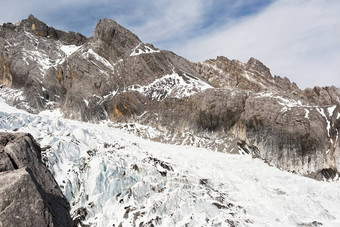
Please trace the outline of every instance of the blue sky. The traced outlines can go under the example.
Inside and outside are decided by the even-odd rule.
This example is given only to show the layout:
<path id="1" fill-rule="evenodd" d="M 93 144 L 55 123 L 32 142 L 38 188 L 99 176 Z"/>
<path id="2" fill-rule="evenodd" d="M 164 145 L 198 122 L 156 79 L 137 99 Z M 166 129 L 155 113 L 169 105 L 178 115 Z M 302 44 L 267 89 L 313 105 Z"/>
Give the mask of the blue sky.
<path id="1" fill-rule="evenodd" d="M 0 23 L 9 22 L 15 22 L 25 18 L 31 13 L 49 25 L 64 30 L 76 31 L 90 37 L 98 20 L 104 18 L 113 19 L 138 35 L 142 41 L 154 44 L 158 48 L 170 50 L 193 61 L 200 61 L 222 55 L 232 59 L 237 59 L 245 63 L 251 57 L 255 57 L 271 68 L 272 74 L 288 77 L 292 81 L 296 82 L 301 88 L 307 87 L 333 85 L 340 86 L 340 1 L 336 0 L 194 0 L 134 0 L 130 1 L 114 0 L 61 0 L 57 1 L 39 0 L 9 0 L 0 2 Z"/>

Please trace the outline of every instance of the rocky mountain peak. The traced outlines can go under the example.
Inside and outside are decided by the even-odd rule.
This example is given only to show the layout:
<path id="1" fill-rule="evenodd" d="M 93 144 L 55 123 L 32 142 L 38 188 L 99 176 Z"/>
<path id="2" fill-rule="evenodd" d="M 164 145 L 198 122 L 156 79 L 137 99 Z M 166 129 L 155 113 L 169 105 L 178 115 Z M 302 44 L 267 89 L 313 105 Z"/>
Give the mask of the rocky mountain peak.
<path id="1" fill-rule="evenodd" d="M 252 57 L 248 60 L 247 65 L 247 69 L 252 70 L 254 70 L 261 73 L 264 76 L 268 78 L 272 78 L 272 76 L 270 72 L 270 69 L 266 66 L 260 61 L 259 60 Z"/>
<path id="2" fill-rule="evenodd" d="M 67 32 L 56 29 L 50 26 L 36 18 L 34 15 L 30 14 L 27 19 L 22 20 L 19 25 L 19 30 L 28 32 L 34 34 L 35 36 L 42 37 L 54 40 L 59 40 L 66 44 L 71 45 L 71 44 L 76 45 L 80 45 L 86 42 L 87 38 L 81 34 L 79 33 L 71 32 Z"/>
<path id="3" fill-rule="evenodd" d="M 324 104 L 331 105 L 335 105 L 340 102 L 340 91 L 334 86 L 330 86 L 322 87 L 316 86 L 313 88 L 306 88 L 304 91 L 305 94 L 309 101 L 318 105 L 326 105 Z"/>
<path id="4" fill-rule="evenodd" d="M 128 41 L 136 44 L 141 43 L 141 41 L 138 37 L 138 36 L 133 33 L 119 24 L 115 21 L 110 19 L 105 18 L 98 21 L 95 29 L 94 32 L 93 36 L 95 39 L 98 38 L 109 43 L 113 43 L 124 38 L 126 38 Z"/>
<path id="5" fill-rule="evenodd" d="M 37 36 L 53 38 L 51 39 L 57 39 L 57 34 L 54 28 L 52 27 L 47 26 L 45 23 L 39 20 L 31 14 L 30 14 L 28 18 L 22 21 L 20 24 L 21 27 L 24 27 L 25 31 L 28 31 L 32 33 Z"/>
<path id="6" fill-rule="evenodd" d="M 137 36 L 127 29 L 123 27 L 113 20 L 107 19 L 103 19 L 99 20 L 94 31 L 93 36 L 93 42 L 94 46 L 97 46 L 98 53 L 103 56 L 108 57 L 114 60 L 114 61 L 122 57 L 130 56 L 132 50 L 142 43 L 142 42 Z"/>

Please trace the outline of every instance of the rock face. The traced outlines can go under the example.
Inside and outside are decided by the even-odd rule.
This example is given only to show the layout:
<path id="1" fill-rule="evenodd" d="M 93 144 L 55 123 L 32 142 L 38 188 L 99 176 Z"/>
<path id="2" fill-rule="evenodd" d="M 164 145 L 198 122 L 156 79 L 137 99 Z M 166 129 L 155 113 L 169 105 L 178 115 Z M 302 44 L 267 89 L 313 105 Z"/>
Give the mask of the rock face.
<path id="1" fill-rule="evenodd" d="M 57 184 L 52 175 L 42 163 L 41 160 L 40 148 L 31 135 L 22 133 L 15 134 L 7 133 L 0 133 L 0 222 L 0 226 L 72 226 L 72 220 L 69 213 L 69 205 Z"/>
<path id="2" fill-rule="evenodd" d="M 330 87 L 301 90 L 287 79 L 272 75 L 269 68 L 253 57 L 246 64 L 222 56 L 199 63 L 193 63 L 169 51 L 160 50 L 149 44 L 145 44 L 135 35 L 112 20 L 104 19 L 99 21 L 91 38 L 87 38 L 75 33 L 65 33 L 50 27 L 30 15 L 29 18 L 17 24 L 6 23 L 0 27 L 0 81 L 4 97 L 10 104 L 34 112 L 49 109 L 60 109 L 64 117 L 79 120 L 96 122 L 102 120 L 108 120 L 129 125 L 136 123 L 151 127 L 160 132 L 154 137 L 140 131 L 136 133 L 149 138 L 164 142 L 201 146 L 224 152 L 241 153 L 250 153 L 280 168 L 320 179 L 337 175 L 340 162 L 340 147 L 338 138 L 340 121 L 340 90 L 334 87 Z"/>

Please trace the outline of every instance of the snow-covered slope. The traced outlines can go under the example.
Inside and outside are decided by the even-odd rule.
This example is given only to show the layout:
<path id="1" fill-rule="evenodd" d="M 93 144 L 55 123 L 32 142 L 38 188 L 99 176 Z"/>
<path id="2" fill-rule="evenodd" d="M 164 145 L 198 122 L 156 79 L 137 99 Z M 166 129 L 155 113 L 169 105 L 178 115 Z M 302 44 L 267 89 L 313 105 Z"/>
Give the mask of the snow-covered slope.
<path id="1" fill-rule="evenodd" d="M 109 127 L 111 123 L 91 124 L 63 119 L 57 112 L 45 112 L 35 115 L 11 107 L 0 100 L 0 131 L 11 131 L 30 132 L 42 146 L 44 161 L 57 180 L 72 207 L 72 213 L 76 220 L 92 226 L 138 226 L 142 225 L 181 226 L 226 226 L 340 226 L 340 182 L 320 182 L 281 171 L 271 167 L 259 160 L 246 156 L 226 154 L 188 146 L 177 146 L 147 141 L 116 128 Z"/>

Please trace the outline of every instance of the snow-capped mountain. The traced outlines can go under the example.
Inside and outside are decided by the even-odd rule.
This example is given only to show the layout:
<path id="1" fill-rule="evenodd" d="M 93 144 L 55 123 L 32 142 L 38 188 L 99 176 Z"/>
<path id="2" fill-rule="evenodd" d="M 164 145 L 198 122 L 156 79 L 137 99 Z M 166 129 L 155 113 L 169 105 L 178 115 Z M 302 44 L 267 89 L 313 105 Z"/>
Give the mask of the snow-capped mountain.
<path id="1" fill-rule="evenodd" d="M 62 115 L 67 118 L 93 122 L 108 120 L 115 122 L 137 124 L 153 127 L 159 131 L 158 136 L 151 136 L 139 130 L 135 130 L 140 135 L 153 140 L 170 143 L 200 146 L 223 152 L 238 153 L 250 153 L 279 168 L 319 179 L 337 177 L 340 162 L 338 134 L 339 130 L 339 102 L 340 92 L 336 87 L 330 87 L 301 90 L 287 79 L 271 75 L 270 70 L 261 62 L 252 58 L 245 64 L 238 61 L 220 57 L 200 63 L 193 63 L 169 51 L 160 50 L 149 44 L 145 44 L 135 35 L 112 20 L 105 19 L 98 22 L 92 37 L 88 38 L 76 33 L 60 31 L 48 26 L 31 15 L 27 19 L 15 24 L 8 23 L 0 26 L 0 65 L 0 72 L 3 97 L 12 105 L 37 113 L 43 110 L 60 108 Z M 23 93 L 18 100 L 13 93 Z"/>
<path id="2" fill-rule="evenodd" d="M 252 58 L 246 63 L 219 57 L 199 63 L 193 63 L 169 51 L 161 50 L 150 44 L 145 44 L 135 35 L 112 20 L 104 19 L 98 22 L 92 37 L 88 38 L 78 33 L 61 31 L 48 26 L 31 15 L 26 19 L 15 24 L 9 23 L 0 26 L 0 66 L 1 130 L 30 132 L 42 146 L 44 162 L 52 173 L 71 205 L 73 218 L 80 225 L 114 226 L 147 225 L 179 226 L 216 225 L 262 225 L 275 226 L 300 225 L 305 226 L 332 225 L 338 223 L 339 215 L 335 208 L 339 200 L 339 188 L 336 183 L 318 182 L 278 170 L 267 165 L 319 180 L 338 180 L 340 160 L 340 89 L 330 87 L 301 90 L 287 79 L 272 75 L 269 69 L 257 59 Z M 247 156 L 236 156 L 231 154 L 244 154 Z"/>

